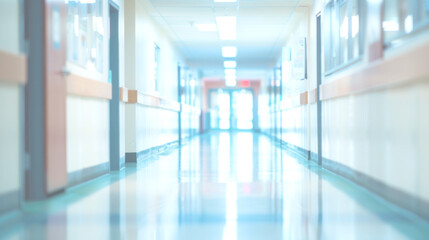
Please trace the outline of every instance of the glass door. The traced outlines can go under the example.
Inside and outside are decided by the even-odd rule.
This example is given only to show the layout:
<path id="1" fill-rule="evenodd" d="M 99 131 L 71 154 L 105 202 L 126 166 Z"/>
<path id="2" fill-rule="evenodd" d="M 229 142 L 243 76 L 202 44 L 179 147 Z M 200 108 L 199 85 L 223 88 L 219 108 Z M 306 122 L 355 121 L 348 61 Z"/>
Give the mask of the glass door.
<path id="1" fill-rule="evenodd" d="M 222 89 L 218 89 L 210 92 L 210 128 L 213 129 L 227 130 L 230 129 L 231 123 L 231 103 L 230 98 L 231 100 L 230 92 Z"/>
<path id="2" fill-rule="evenodd" d="M 232 92 L 232 112 L 231 110 L 232 116 L 232 128 L 242 130 L 249 130 L 253 129 L 253 92 L 248 89 L 244 89 L 240 90 L 236 90 Z"/>
<path id="3" fill-rule="evenodd" d="M 215 89 L 210 91 L 210 129 L 229 130 L 252 130 L 254 117 L 253 92 L 251 89 Z"/>

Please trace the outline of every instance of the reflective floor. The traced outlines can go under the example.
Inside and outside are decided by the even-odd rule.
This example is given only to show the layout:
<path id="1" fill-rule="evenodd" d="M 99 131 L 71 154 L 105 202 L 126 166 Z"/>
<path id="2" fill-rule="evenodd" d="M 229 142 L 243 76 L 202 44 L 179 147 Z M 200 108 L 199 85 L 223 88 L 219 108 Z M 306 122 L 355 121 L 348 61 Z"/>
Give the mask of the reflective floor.
<path id="1" fill-rule="evenodd" d="M 0 219 L 0 238 L 9 239 L 199 239 L 265 239 L 378 239 L 429 239 L 429 223 L 396 207 L 355 185 L 308 162 L 298 160 L 279 148 L 266 136 L 248 132 L 229 133 L 225 132 L 215 132 L 194 138 L 182 148 L 169 151 L 138 166 L 131 166 L 119 173 L 110 174 L 69 190 L 65 193 L 43 202 L 27 204 L 22 215 L 11 215 Z"/>

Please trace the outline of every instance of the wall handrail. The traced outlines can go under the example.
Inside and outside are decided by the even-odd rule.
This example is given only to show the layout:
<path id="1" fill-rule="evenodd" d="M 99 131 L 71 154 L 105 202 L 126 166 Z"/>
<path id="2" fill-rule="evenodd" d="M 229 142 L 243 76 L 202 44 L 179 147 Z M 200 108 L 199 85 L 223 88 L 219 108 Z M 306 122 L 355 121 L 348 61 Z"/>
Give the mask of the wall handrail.
<path id="1" fill-rule="evenodd" d="M 126 103 L 130 102 L 129 101 L 128 93 L 128 89 L 124 87 L 120 87 L 120 101 Z"/>
<path id="2" fill-rule="evenodd" d="M 27 56 L 19 54 L 15 54 L 3 51 L 0 50 L 0 82 L 6 82 L 22 84 L 26 84 L 28 71 L 27 68 Z"/>
<path id="3" fill-rule="evenodd" d="M 140 92 L 141 91 L 135 90 L 128 90 L 128 103 L 131 103 L 143 105 L 149 107 L 158 108 L 172 111 L 179 112 L 181 111 L 181 106 L 178 102 L 157 96 L 152 95 Z"/>
<path id="4" fill-rule="evenodd" d="M 315 89 L 313 89 L 309 91 L 308 92 L 308 104 L 318 103 L 317 102 L 318 98 L 317 89 L 316 87 Z"/>
<path id="5" fill-rule="evenodd" d="M 329 82 L 321 85 L 320 92 L 320 100 L 325 101 L 331 99 L 377 90 L 394 87 L 403 84 L 429 79 L 429 43 L 427 43 L 411 50 L 386 59 L 382 59 L 374 62 L 369 66 L 357 69 L 341 75 L 329 77 Z"/>
<path id="6" fill-rule="evenodd" d="M 308 103 L 308 92 L 306 91 L 303 92 L 298 94 L 292 95 L 287 95 L 284 100 L 281 101 L 277 110 L 280 111 L 287 110 L 298 107 L 307 105 Z"/>
<path id="7" fill-rule="evenodd" d="M 85 77 L 73 73 L 66 77 L 67 85 L 67 93 L 72 95 L 88 97 L 95 98 L 107 99 L 108 100 L 112 99 L 112 85 L 106 82 L 102 82 L 98 80 Z"/>

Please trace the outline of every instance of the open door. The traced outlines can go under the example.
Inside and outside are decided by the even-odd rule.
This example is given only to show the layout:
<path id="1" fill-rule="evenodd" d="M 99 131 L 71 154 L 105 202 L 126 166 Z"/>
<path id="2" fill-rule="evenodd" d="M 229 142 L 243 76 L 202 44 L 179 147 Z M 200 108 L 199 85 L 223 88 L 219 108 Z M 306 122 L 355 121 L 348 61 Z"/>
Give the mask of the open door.
<path id="1" fill-rule="evenodd" d="M 63 190 L 67 185 L 66 132 L 66 105 L 67 87 L 65 78 L 66 52 L 66 26 L 67 8 L 64 0 L 26 0 L 25 7 L 27 16 L 26 33 L 29 45 L 28 49 L 28 83 L 26 89 L 26 135 L 27 141 L 26 152 L 27 152 L 25 181 L 26 189 L 26 198 L 30 200 L 43 199 L 50 195 Z"/>
<path id="2" fill-rule="evenodd" d="M 67 8 L 64 0 L 45 0 L 45 7 L 45 86 L 45 155 L 45 190 L 47 195 L 57 192 L 65 188 L 67 184 L 66 134 L 66 106 L 67 88 L 64 69 L 66 65 L 66 30 Z"/>
<path id="3" fill-rule="evenodd" d="M 110 58 L 109 62 L 110 68 L 110 79 L 112 86 L 112 98 L 109 105 L 110 111 L 110 169 L 113 171 L 118 171 L 123 167 L 125 163 L 121 162 L 120 153 L 120 107 L 119 84 L 119 7 L 114 3 L 111 0 L 109 4 L 110 34 L 110 41 L 109 45 L 110 51 Z"/>
<path id="4" fill-rule="evenodd" d="M 316 16 L 317 38 L 317 137 L 318 143 L 317 147 L 318 155 L 318 165 L 322 165 L 323 156 L 322 153 L 322 104 L 320 100 L 320 87 L 322 83 L 322 66 L 321 62 L 322 58 L 321 56 L 322 54 L 321 43 L 322 39 L 321 24 L 321 15 L 320 13 Z"/>

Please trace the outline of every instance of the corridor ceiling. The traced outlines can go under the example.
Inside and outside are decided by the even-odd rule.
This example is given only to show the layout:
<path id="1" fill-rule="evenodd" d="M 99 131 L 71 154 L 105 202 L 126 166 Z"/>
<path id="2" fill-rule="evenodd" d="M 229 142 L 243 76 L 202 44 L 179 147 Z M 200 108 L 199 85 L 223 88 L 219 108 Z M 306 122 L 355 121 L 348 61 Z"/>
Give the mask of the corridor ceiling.
<path id="1" fill-rule="evenodd" d="M 308 10 L 307 6 L 311 4 L 311 0 L 238 0 L 234 3 L 216 3 L 211 0 L 150 0 L 154 10 L 152 14 L 153 19 L 166 28 L 178 49 L 190 67 L 201 69 L 204 77 L 223 78 L 223 58 L 221 52 L 221 46 L 236 46 L 238 50 L 237 61 L 237 79 L 264 77 L 269 69 L 274 66 L 289 35 L 299 21 L 305 20 Z M 237 37 L 235 41 L 225 40 L 220 40 L 218 32 L 200 32 L 194 24 L 216 24 L 216 16 L 237 16 Z"/>

